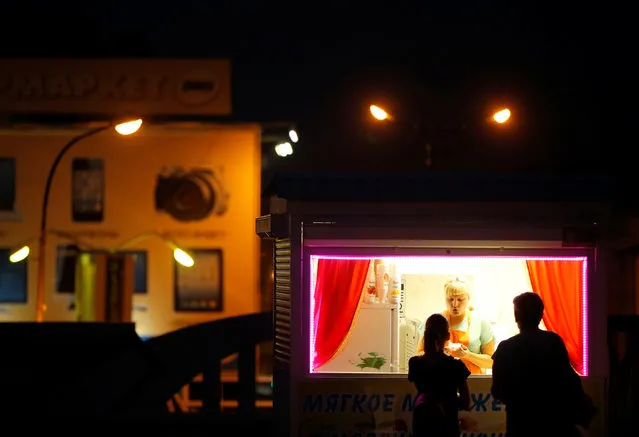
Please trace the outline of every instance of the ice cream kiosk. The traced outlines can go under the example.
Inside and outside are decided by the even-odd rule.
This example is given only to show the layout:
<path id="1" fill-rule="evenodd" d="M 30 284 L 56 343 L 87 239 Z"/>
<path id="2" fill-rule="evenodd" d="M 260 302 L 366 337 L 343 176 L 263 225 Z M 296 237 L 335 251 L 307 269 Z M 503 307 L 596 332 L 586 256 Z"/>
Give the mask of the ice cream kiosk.
<path id="1" fill-rule="evenodd" d="M 270 213 L 256 220 L 256 233 L 274 241 L 274 405 L 279 435 L 300 437 L 333 436 L 411 435 L 411 414 L 416 392 L 407 379 L 407 360 L 416 354 L 427 316 L 440 312 L 450 317 L 457 310 L 468 334 L 457 340 L 471 351 L 465 363 L 471 371 L 472 408 L 462 414 L 462 436 L 503 436 L 505 432 L 505 407 L 490 395 L 491 369 L 485 360 L 501 341 L 517 333 L 512 306 L 513 297 L 527 290 L 542 295 L 546 308 L 542 327 L 558 333 L 566 344 L 573 367 L 582 376 L 585 389 L 600 410 L 588 430 L 594 436 L 605 435 L 606 311 L 598 257 L 612 219 L 605 181 L 581 178 L 505 176 L 383 176 L 279 175 L 271 190 Z M 463 284 L 468 293 L 465 308 L 450 308 L 445 289 L 453 282 Z"/>

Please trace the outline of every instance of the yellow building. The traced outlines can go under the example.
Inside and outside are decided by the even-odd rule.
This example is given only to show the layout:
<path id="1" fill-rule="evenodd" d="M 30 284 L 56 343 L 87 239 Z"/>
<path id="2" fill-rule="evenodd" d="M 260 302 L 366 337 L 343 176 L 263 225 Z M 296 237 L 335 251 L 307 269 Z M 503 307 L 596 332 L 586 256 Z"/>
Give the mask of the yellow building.
<path id="1" fill-rule="evenodd" d="M 70 140 L 107 121 L 134 116 L 145 120 L 140 131 L 125 137 L 110 129 L 78 141 L 62 158 L 51 184 L 46 230 L 44 321 L 75 321 L 74 296 L 77 249 L 90 252 L 123 252 L 132 254 L 134 291 L 132 317 L 141 336 L 154 336 L 195 323 L 259 311 L 259 241 L 254 231 L 254 219 L 260 213 L 260 127 L 214 122 L 214 117 L 230 114 L 230 64 L 224 61 L 33 61 L 14 60 L 0 64 L 0 113 L 6 120 L 0 128 L 0 321 L 30 321 L 35 319 L 38 261 L 38 239 L 47 174 L 57 154 Z M 175 246 L 185 250 L 196 262 L 189 268 L 178 265 L 172 256 Z M 31 248 L 30 256 L 18 264 L 9 262 L 9 253 L 25 244 Z"/>

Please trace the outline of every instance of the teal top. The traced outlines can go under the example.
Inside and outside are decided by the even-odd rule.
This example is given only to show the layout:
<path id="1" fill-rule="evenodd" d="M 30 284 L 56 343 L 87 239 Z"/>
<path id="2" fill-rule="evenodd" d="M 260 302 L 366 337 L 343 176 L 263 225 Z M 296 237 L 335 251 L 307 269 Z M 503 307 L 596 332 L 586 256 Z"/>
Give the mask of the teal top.
<path id="1" fill-rule="evenodd" d="M 481 347 L 491 341 L 495 340 L 494 331 L 490 322 L 483 318 L 474 316 L 476 317 L 471 317 L 471 323 L 469 335 L 470 339 L 468 348 L 470 352 L 477 354 L 481 354 Z M 468 330 L 468 317 L 465 317 L 457 326 L 450 326 L 451 330 L 457 330 L 467 332 Z M 419 329 L 420 335 L 423 335 L 425 327 L 425 319 L 420 325 Z"/>

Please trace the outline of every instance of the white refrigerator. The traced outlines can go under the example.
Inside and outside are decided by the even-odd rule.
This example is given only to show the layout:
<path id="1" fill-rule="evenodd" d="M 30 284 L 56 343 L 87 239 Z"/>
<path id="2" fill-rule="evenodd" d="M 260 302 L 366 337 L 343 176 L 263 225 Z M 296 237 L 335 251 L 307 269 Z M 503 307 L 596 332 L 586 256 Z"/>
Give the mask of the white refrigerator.
<path id="1" fill-rule="evenodd" d="M 355 315 L 354 324 L 346 343 L 334 358 L 316 370 L 318 372 L 345 373 L 368 373 L 399 372 L 399 304 L 377 303 L 370 304 L 362 303 L 359 312 Z"/>

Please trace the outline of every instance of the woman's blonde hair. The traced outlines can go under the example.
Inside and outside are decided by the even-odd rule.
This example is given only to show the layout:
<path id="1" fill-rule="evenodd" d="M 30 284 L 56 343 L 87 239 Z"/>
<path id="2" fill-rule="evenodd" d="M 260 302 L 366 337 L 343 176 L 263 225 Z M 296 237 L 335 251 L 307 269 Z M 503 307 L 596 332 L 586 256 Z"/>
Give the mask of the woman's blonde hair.
<path id="1" fill-rule="evenodd" d="M 466 295 L 469 300 L 471 300 L 471 285 L 469 280 L 461 276 L 456 276 L 447 280 L 444 285 L 444 289 L 446 297 L 447 298 L 458 295 Z M 469 305 L 468 310 L 471 311 L 475 308 Z"/>
<path id="2" fill-rule="evenodd" d="M 447 280 L 444 284 L 444 289 L 446 297 L 447 298 L 458 295 L 466 295 L 470 301 L 471 297 L 471 286 L 470 281 L 465 278 L 461 276 L 455 276 Z M 417 355 L 422 355 L 425 351 L 425 346 L 424 335 L 422 335 L 418 343 L 417 350 Z M 474 307 L 470 304 L 468 307 L 468 311 L 473 311 Z"/>

